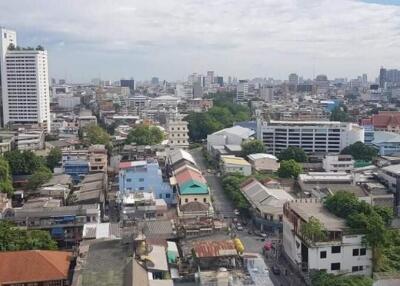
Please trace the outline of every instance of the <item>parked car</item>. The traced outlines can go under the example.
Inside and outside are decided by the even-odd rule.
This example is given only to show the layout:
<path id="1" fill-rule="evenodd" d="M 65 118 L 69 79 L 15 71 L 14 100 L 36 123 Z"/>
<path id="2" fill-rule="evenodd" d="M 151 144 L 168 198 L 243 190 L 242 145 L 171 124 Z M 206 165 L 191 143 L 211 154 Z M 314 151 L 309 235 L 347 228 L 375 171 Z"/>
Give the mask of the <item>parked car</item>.
<path id="1" fill-rule="evenodd" d="M 274 267 L 273 265 L 271 269 L 272 271 L 275 275 L 280 275 L 281 272 L 279 267 L 274 265 Z"/>
<path id="2" fill-rule="evenodd" d="M 235 209 L 234 212 L 235 215 L 238 216 L 240 215 L 240 213 L 238 209 Z"/>
<path id="3" fill-rule="evenodd" d="M 239 231 L 243 231 L 243 228 L 241 224 L 239 223 L 236 224 L 236 229 Z"/>

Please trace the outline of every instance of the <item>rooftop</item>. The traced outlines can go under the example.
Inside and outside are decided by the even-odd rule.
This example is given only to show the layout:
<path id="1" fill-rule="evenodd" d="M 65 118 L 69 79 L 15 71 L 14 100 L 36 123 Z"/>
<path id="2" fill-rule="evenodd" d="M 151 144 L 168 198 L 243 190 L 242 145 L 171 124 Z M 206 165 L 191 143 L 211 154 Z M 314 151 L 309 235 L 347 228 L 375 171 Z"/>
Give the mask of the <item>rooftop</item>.
<path id="1" fill-rule="evenodd" d="M 233 240 L 222 240 L 218 241 L 197 241 L 193 243 L 193 249 L 196 256 L 196 257 L 201 258 L 227 256 L 237 255 L 237 251 L 234 244 Z"/>
<path id="2" fill-rule="evenodd" d="M 60 251 L 30 250 L 26 251 L 16 251 L 0 252 L 0 284 L 13 284 L 42 281 L 67 279 L 70 265 L 71 253 Z"/>
<path id="3" fill-rule="evenodd" d="M 248 157 L 250 160 L 267 159 L 277 160 L 279 159 L 275 156 L 271 154 L 261 153 L 255 153 L 257 154 L 252 154 L 248 155 Z"/>
<path id="4" fill-rule="evenodd" d="M 250 166 L 250 163 L 248 162 L 244 159 L 240 157 L 230 156 L 221 156 L 221 160 L 222 160 L 224 164 L 240 165 L 243 166 Z"/>
<path id="5" fill-rule="evenodd" d="M 232 127 L 223 129 L 212 134 L 213 135 L 220 135 L 233 134 L 238 136 L 244 139 L 246 139 L 254 135 L 254 131 L 248 128 L 243 127 L 239 126 L 234 126 Z"/>
<path id="6" fill-rule="evenodd" d="M 308 221 L 312 217 L 317 218 L 324 226 L 328 231 L 341 231 L 347 227 L 344 219 L 338 217 L 328 211 L 323 205 L 320 201 L 313 199 L 305 199 L 301 200 L 297 200 L 289 202 L 287 202 L 292 211 L 301 217 L 304 221 Z"/>
<path id="7" fill-rule="evenodd" d="M 395 164 L 397 165 L 392 165 L 385 167 L 384 167 L 381 169 L 387 172 L 390 172 L 395 174 L 398 175 L 400 174 L 400 164 Z"/>
<path id="8" fill-rule="evenodd" d="M 374 139 L 371 144 L 393 143 L 400 143 L 400 134 L 394 133 L 395 132 L 379 131 L 374 131 Z"/>

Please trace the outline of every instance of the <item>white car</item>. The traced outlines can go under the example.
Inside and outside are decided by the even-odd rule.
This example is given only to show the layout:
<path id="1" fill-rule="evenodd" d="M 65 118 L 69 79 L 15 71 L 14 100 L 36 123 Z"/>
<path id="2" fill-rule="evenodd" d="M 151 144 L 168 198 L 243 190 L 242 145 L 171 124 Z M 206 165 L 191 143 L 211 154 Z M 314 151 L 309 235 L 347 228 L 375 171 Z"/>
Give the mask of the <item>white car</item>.
<path id="1" fill-rule="evenodd" d="M 243 228 L 241 224 L 239 223 L 236 224 L 236 229 L 239 231 L 243 231 Z"/>

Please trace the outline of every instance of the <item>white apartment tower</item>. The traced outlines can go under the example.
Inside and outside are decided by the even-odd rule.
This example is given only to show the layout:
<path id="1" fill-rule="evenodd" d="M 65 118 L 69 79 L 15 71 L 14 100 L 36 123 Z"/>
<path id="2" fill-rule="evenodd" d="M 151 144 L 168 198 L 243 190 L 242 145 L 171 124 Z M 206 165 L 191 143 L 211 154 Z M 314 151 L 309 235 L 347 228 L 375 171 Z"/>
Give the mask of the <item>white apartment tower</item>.
<path id="1" fill-rule="evenodd" d="M 1 35 L 0 42 L 0 95 L 5 94 L 6 91 L 3 82 L 6 77 L 5 63 L 5 59 L 6 53 L 10 44 L 17 45 L 16 32 L 11 30 L 8 30 L 4 28 L 0 27 L 0 37 Z M 3 126 L 3 116 L 0 116 L 1 126 Z M 0 108 L 0 113 L 2 113 L 2 108 Z M 2 97 L 1 95 L 0 100 L 1 102 Z"/>
<path id="2" fill-rule="evenodd" d="M 1 69 L 3 125 L 12 124 L 37 124 L 48 131 L 50 131 L 50 102 L 48 72 L 48 68 L 47 51 L 43 50 L 9 49 L 10 42 L 16 46 L 16 34 L 15 32 L 2 29 L 1 53 Z"/>

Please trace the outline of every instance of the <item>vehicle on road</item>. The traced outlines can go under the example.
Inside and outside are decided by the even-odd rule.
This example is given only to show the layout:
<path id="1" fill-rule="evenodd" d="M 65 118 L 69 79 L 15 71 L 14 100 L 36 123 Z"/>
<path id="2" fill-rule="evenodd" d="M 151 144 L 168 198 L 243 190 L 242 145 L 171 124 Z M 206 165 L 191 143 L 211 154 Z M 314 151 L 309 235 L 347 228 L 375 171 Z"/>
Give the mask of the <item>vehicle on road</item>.
<path id="1" fill-rule="evenodd" d="M 271 269 L 272 271 L 275 275 L 280 275 L 281 271 L 279 267 L 274 265 L 274 267 L 273 265 Z"/>
<path id="2" fill-rule="evenodd" d="M 237 209 L 235 209 L 234 212 L 235 215 L 238 216 L 240 215 L 240 211 Z"/>
<path id="3" fill-rule="evenodd" d="M 243 228 L 241 224 L 239 223 L 236 224 L 236 229 L 239 231 L 243 231 Z"/>

